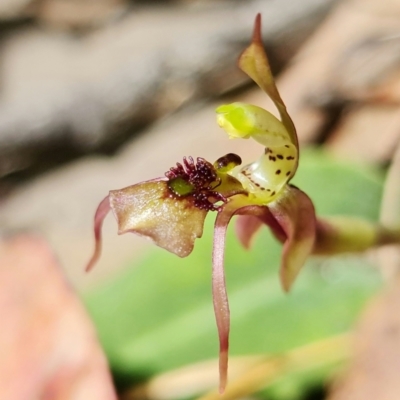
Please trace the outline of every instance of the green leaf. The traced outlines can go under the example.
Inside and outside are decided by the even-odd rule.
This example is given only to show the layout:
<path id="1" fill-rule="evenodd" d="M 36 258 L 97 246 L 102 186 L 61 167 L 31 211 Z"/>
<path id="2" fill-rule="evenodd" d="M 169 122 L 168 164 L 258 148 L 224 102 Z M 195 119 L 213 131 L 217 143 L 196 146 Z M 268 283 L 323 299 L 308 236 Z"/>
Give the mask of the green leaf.
<path id="1" fill-rule="evenodd" d="M 216 214 L 210 213 L 206 220 L 203 239 L 197 241 L 195 250 L 189 258 L 181 259 L 155 247 L 140 263 L 130 266 L 117 278 L 88 296 L 86 302 L 113 368 L 123 374 L 157 373 L 208 358 L 216 358 L 218 354 L 218 341 L 211 296 L 211 267 L 212 225 Z M 228 234 L 225 263 L 231 314 L 231 355 L 278 353 L 349 329 L 368 298 L 380 287 L 380 278 L 364 259 L 356 255 L 310 260 L 302 272 L 292 292 L 288 296 L 281 291 L 278 274 L 281 246 L 271 236 L 267 229 L 263 229 L 249 252 L 242 250 L 230 226 Z M 323 215 L 345 214 L 364 217 L 373 220 L 378 218 L 383 178 L 379 172 L 362 166 L 344 165 L 315 150 L 302 152 L 302 161 L 294 183 L 307 193 L 315 203 L 318 212 Z"/>
<path id="2" fill-rule="evenodd" d="M 317 214 L 322 216 L 339 215 L 347 215 L 363 217 L 372 220 L 378 220 L 383 188 L 384 177 L 381 171 L 366 165 L 354 164 L 330 157 L 322 151 L 318 151 L 314 149 L 307 149 L 302 151 L 300 156 L 301 162 L 297 173 L 292 182 L 311 197 L 316 207 Z"/>

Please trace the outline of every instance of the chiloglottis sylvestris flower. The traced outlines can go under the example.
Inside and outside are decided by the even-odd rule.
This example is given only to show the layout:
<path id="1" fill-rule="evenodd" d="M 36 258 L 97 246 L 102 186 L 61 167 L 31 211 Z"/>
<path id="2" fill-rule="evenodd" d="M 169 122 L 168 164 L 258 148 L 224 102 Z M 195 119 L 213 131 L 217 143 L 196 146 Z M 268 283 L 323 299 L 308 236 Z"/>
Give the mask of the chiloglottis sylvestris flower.
<path id="1" fill-rule="evenodd" d="M 224 263 L 224 253 L 226 230 L 232 216 L 238 216 L 236 230 L 241 243 L 248 249 L 252 237 L 262 225 L 267 225 L 283 246 L 280 273 L 281 286 L 288 292 L 310 253 L 331 254 L 350 251 L 361 251 L 380 244 L 399 241 L 400 234 L 368 222 L 352 218 L 343 219 L 317 220 L 312 202 L 304 192 L 289 183 L 296 172 L 299 160 L 299 148 L 296 130 L 276 87 L 261 40 L 261 16 L 257 15 L 251 44 L 244 51 L 239 58 L 238 65 L 272 100 L 279 111 L 280 119 L 258 106 L 241 103 L 223 105 L 217 108 L 217 122 L 232 138 L 253 139 L 263 146 L 262 154 L 255 162 L 242 166 L 240 156 L 230 153 L 211 163 L 200 157 L 195 160 L 189 157 L 166 172 L 164 177 L 143 182 L 118 190 L 111 190 L 106 198 L 99 205 L 95 215 L 95 251 L 86 269 L 90 270 L 99 258 L 101 251 L 101 229 L 104 218 L 111 209 L 118 223 L 118 234 L 130 232 L 149 238 L 157 245 L 181 257 L 187 257 L 193 249 L 195 239 L 202 237 L 204 220 L 208 212 L 216 212 L 212 258 L 212 284 L 213 300 L 220 345 L 219 359 L 220 391 L 224 391 L 227 381 L 230 318 L 229 307 L 225 284 Z"/>

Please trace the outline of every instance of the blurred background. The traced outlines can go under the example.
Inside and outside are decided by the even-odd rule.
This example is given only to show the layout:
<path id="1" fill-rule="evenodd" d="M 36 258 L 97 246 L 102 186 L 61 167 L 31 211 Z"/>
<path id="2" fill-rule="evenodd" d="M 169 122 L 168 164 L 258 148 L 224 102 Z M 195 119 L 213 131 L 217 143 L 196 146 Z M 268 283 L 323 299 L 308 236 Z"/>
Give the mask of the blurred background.
<path id="1" fill-rule="evenodd" d="M 181 260 L 151 245 L 147 240 L 131 235 L 118 237 L 116 224 L 112 217 L 105 220 L 103 257 L 91 274 L 83 273 L 93 248 L 93 217 L 97 204 L 112 190 L 162 175 L 184 156 L 203 157 L 212 162 L 228 152 L 239 153 L 245 163 L 257 158 L 261 150 L 254 142 L 230 141 L 215 123 L 215 108 L 222 103 L 241 101 L 272 109 L 268 98 L 236 67 L 237 57 L 250 41 L 254 16 L 261 11 L 263 19 L 263 38 L 281 94 L 296 125 L 302 149 L 300 168 L 294 182 L 312 197 L 319 215 L 356 215 L 399 227 L 400 150 L 396 151 L 400 135 L 400 1 L 394 0 L 147 0 L 0 0 L 0 239 L 0 284 L 3 295 L 0 310 L 1 327 L 13 337 L 29 333 L 30 325 L 8 324 L 22 309 L 29 320 L 31 306 L 53 285 L 51 274 L 29 274 L 32 259 L 40 272 L 42 252 L 51 253 L 63 289 L 75 298 L 76 292 L 89 313 L 112 370 L 113 379 L 121 399 L 230 399 L 316 400 L 399 399 L 400 385 L 394 373 L 400 366 L 400 321 L 390 311 L 400 299 L 396 285 L 397 254 L 391 249 L 325 259 L 311 258 L 290 296 L 282 294 L 277 275 L 281 248 L 265 228 L 249 253 L 241 248 L 231 228 L 229 234 L 225 261 L 232 316 L 230 388 L 224 398 L 213 392 L 217 384 L 217 336 L 212 307 L 210 281 L 213 216 L 208 216 L 204 235 L 189 258 Z M 2 395 L 1 372 L 7 369 L 0 357 L 0 398 L 33 398 Z M 16 385 L 25 386 L 22 372 L 15 370 Z M 63 329 L 69 338 L 68 346 L 75 347 L 68 323 Z M 25 354 L 17 351 L 10 355 L 24 364 Z M 0 331 L 0 351 L 10 351 Z M 15 302 L 15 289 L 24 294 L 24 302 Z M 8 245 L 18 237 L 26 238 L 19 246 Z M 38 306 L 38 319 L 49 315 Z"/>

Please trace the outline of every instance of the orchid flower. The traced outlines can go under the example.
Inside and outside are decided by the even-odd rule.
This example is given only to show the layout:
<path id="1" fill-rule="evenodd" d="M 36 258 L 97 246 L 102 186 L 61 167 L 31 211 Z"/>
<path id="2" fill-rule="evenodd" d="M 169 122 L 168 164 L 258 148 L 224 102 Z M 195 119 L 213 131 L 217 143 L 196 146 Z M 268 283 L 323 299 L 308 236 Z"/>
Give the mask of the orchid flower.
<path id="1" fill-rule="evenodd" d="M 183 163 L 178 163 L 161 177 L 118 190 L 111 190 L 106 198 L 99 205 L 95 215 L 95 251 L 87 266 L 87 271 L 91 269 L 98 259 L 101 251 L 101 229 L 104 218 L 111 209 L 118 223 L 118 234 L 132 232 L 149 238 L 157 245 L 181 257 L 187 257 L 193 249 L 195 239 L 202 236 L 204 220 L 208 212 L 216 211 L 212 260 L 212 284 L 213 300 L 220 345 L 219 357 L 220 393 L 224 390 L 227 380 L 230 317 L 224 270 L 224 251 L 227 226 L 233 216 L 239 216 L 237 223 L 237 235 L 244 247 L 248 248 L 252 237 L 263 224 L 268 226 L 283 245 L 280 273 L 281 284 L 285 292 L 289 290 L 309 255 L 313 253 L 329 254 L 347 251 L 360 251 L 379 244 L 399 240 L 399 234 L 357 219 L 317 220 L 312 202 L 304 192 L 289 183 L 297 171 L 299 159 L 299 148 L 296 130 L 276 87 L 261 39 L 261 15 L 257 14 L 252 41 L 239 58 L 238 65 L 273 101 L 280 115 L 280 120 L 259 106 L 240 103 L 219 106 L 216 111 L 218 124 L 227 132 L 230 138 L 253 139 L 263 146 L 262 154 L 255 162 L 242 166 L 239 155 L 230 153 L 211 163 L 202 158 L 183 158 Z"/>

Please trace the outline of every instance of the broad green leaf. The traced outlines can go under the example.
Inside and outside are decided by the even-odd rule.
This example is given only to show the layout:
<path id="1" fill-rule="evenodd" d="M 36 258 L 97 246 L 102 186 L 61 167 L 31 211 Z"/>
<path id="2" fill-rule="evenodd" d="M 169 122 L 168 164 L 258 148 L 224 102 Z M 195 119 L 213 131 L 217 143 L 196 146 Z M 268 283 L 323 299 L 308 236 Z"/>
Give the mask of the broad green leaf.
<path id="1" fill-rule="evenodd" d="M 203 239 L 197 241 L 194 251 L 190 257 L 181 259 L 155 247 L 140 263 L 130 266 L 117 278 L 87 297 L 87 304 L 113 368 L 123 374 L 132 376 L 160 372 L 208 358 L 216 358 L 218 354 L 218 341 L 211 296 L 211 264 L 212 226 L 215 216 L 211 212 L 206 221 Z M 357 254 L 325 259 L 310 259 L 289 296 L 280 289 L 278 270 L 280 262 L 281 246 L 271 236 L 267 229 L 262 229 L 250 251 L 242 250 L 230 226 L 228 234 L 225 265 L 231 313 L 231 355 L 237 355 L 282 352 L 322 338 L 349 330 L 366 301 L 380 286 L 379 275 Z M 320 215 L 346 214 L 376 220 L 379 212 L 383 177 L 376 171 L 362 166 L 344 165 L 317 151 L 302 151 L 302 161 L 294 183 L 312 198 Z"/>
<path id="2" fill-rule="evenodd" d="M 315 205 L 317 214 L 321 216 L 334 215 L 347 215 L 363 217 L 373 220 L 378 220 L 383 187 L 384 177 L 381 171 L 366 165 L 356 165 L 337 159 L 332 158 L 322 151 L 308 149 L 301 152 L 301 162 L 297 173 L 295 177 L 291 182 L 297 186 L 311 197 Z"/>

